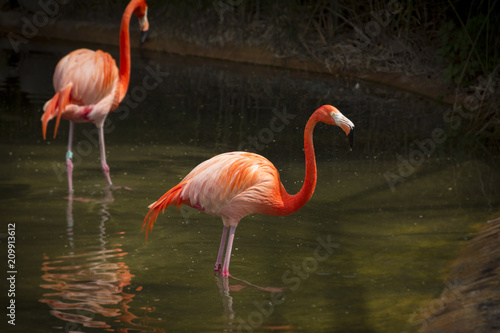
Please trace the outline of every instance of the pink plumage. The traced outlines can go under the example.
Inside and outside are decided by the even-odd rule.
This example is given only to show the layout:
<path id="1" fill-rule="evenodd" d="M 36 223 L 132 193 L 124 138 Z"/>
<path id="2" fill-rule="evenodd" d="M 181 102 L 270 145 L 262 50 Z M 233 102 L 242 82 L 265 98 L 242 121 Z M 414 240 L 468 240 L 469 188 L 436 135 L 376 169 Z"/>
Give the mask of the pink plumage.
<path id="1" fill-rule="evenodd" d="M 223 253 L 228 239 L 222 275 L 228 276 L 230 259 L 235 230 L 240 220 L 246 216 L 254 213 L 267 215 L 282 216 L 290 214 L 301 208 L 312 196 L 316 183 L 316 167 L 312 137 L 312 133 L 315 125 L 318 121 L 341 127 L 350 138 L 352 143 L 354 124 L 335 108 L 326 104 L 314 112 L 307 123 L 304 135 L 304 145 L 306 161 L 306 176 L 302 189 L 295 195 L 288 194 L 280 180 L 279 174 L 273 164 L 261 155 L 245 152 L 232 152 L 218 155 L 202 163 L 196 167 L 177 185 L 168 191 L 159 199 L 150 205 L 150 209 L 143 222 L 143 226 L 146 230 L 146 238 L 151 231 L 159 213 L 172 204 L 179 208 L 184 203 L 205 213 L 221 217 L 224 225 L 222 237 L 214 270 L 220 273 Z M 229 228 L 229 237 L 226 236 Z"/>

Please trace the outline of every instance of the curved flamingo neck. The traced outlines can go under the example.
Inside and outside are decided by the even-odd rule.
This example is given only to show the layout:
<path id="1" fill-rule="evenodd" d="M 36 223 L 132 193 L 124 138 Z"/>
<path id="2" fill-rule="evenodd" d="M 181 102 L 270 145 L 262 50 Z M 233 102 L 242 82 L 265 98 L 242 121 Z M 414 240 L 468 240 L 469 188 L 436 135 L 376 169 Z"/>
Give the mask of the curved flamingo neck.
<path id="1" fill-rule="evenodd" d="M 130 2 L 126 8 L 122 17 L 120 32 L 120 54 L 119 77 L 119 91 L 118 102 L 121 102 L 125 96 L 127 91 L 130 79 L 131 60 L 130 51 L 130 37 L 129 30 L 130 20 L 133 13 L 135 9 L 139 6 L 140 0 L 136 0 Z"/>
<path id="2" fill-rule="evenodd" d="M 286 192 L 282 185 L 282 197 L 284 205 L 284 214 L 287 215 L 295 212 L 304 206 L 311 198 L 315 189 L 317 178 L 316 163 L 313 142 L 313 131 L 316 124 L 319 121 L 316 113 L 314 113 L 309 119 L 306 125 L 304 133 L 305 170 L 305 179 L 301 189 L 296 195 L 291 195 Z"/>

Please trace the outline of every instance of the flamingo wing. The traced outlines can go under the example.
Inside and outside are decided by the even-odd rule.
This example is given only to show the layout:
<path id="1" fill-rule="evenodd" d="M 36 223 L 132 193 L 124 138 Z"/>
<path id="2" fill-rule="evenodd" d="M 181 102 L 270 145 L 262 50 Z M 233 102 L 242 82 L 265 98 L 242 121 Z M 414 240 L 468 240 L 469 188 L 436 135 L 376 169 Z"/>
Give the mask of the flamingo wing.
<path id="1" fill-rule="evenodd" d="M 53 83 L 56 95 L 44 105 L 44 114 L 42 118 L 43 130 L 45 134 L 48 121 L 57 116 L 57 121 L 54 138 L 57 131 L 60 117 L 78 122 L 91 121 L 101 126 L 108 112 L 118 104 L 118 69 L 115 62 L 111 55 L 100 50 L 94 51 L 86 49 L 79 49 L 70 53 L 60 60 L 56 67 L 53 79 Z"/>
<path id="2" fill-rule="evenodd" d="M 94 51 L 87 49 L 80 49 L 72 52 L 60 60 L 56 67 L 53 79 L 54 89 L 60 91 L 66 88 L 69 84 L 73 84 L 71 95 L 73 101 L 80 105 L 91 105 L 99 102 L 113 92 L 116 83 L 118 79 L 118 69 L 114 60 L 109 53 L 104 52 L 100 50 Z"/>
<path id="3" fill-rule="evenodd" d="M 232 152 L 216 156 L 204 162 L 198 166 L 185 178 L 187 182 L 181 194 L 181 198 L 187 201 L 192 206 L 200 209 L 209 214 L 218 215 L 224 215 L 228 217 L 245 216 L 252 212 L 243 213 L 251 206 L 266 204 L 269 195 L 279 188 L 279 175 L 273 164 L 261 155 L 244 152 Z M 236 212 L 232 208 L 232 214 L 228 210 L 229 206 L 233 206 L 237 203 L 245 203 L 248 208 L 239 207 L 240 211 Z"/>
<path id="4" fill-rule="evenodd" d="M 146 232 L 150 231 L 160 211 L 173 204 L 179 206 L 186 204 L 209 214 L 220 216 L 230 224 L 237 224 L 242 217 L 254 213 L 265 213 L 277 206 L 282 205 L 280 194 L 281 183 L 278 172 L 272 163 L 260 155 L 246 152 L 233 152 L 218 155 L 200 164 L 187 175 L 181 182 L 166 193 L 158 200 L 149 206 L 150 210 L 143 223 L 143 227 L 147 225 Z"/>

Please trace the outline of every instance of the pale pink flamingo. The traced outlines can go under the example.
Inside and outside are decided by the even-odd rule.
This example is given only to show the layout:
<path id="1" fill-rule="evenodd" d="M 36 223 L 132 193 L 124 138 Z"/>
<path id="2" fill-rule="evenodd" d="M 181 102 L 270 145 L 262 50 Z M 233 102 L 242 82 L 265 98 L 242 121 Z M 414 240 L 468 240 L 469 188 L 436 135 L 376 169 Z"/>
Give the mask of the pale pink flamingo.
<path id="1" fill-rule="evenodd" d="M 129 85 L 131 61 L 130 54 L 129 25 L 132 13 L 138 18 L 141 32 L 141 42 L 145 40 L 149 26 L 147 18 L 147 3 L 143 0 L 132 0 L 127 6 L 122 17 L 120 33 L 120 68 L 118 69 L 114 60 L 110 54 L 100 50 L 94 51 L 86 49 L 79 49 L 70 53 L 60 60 L 56 67 L 53 79 L 53 83 L 56 94 L 44 106 L 44 113 L 42 117 L 43 131 L 43 137 L 46 138 L 47 124 L 52 118 L 57 117 L 54 132 L 55 139 L 61 118 L 69 120 L 70 124 L 68 147 L 66 158 L 66 167 L 68 178 L 69 193 L 73 193 L 72 174 L 73 167 L 72 158 L 72 147 L 74 122 L 93 122 L 98 129 L 101 163 L 102 170 L 106 178 L 108 185 L 112 184 L 106 159 L 103 126 L 108 113 L 115 109 L 125 96 Z"/>
<path id="2" fill-rule="evenodd" d="M 262 156 L 257 154 L 245 152 L 231 152 L 218 155 L 200 164 L 189 173 L 182 181 L 149 206 L 150 209 L 143 222 L 143 230 L 146 225 L 146 239 L 153 226 L 158 214 L 168 206 L 176 204 L 177 208 L 185 204 L 208 214 L 220 216 L 223 222 L 223 231 L 214 271 L 220 273 L 224 249 L 228 238 L 222 272 L 222 276 L 229 276 L 229 266 L 236 227 L 242 218 L 253 213 L 276 216 L 284 216 L 294 213 L 308 202 L 314 191 L 317 178 L 316 163 L 313 144 L 313 130 L 317 122 L 340 126 L 348 136 L 352 148 L 354 136 L 354 124 L 333 106 L 325 105 L 316 110 L 311 116 L 306 125 L 304 135 L 305 165 L 305 179 L 301 190 L 295 195 L 288 194 L 280 180 L 279 173 L 272 163 Z"/>

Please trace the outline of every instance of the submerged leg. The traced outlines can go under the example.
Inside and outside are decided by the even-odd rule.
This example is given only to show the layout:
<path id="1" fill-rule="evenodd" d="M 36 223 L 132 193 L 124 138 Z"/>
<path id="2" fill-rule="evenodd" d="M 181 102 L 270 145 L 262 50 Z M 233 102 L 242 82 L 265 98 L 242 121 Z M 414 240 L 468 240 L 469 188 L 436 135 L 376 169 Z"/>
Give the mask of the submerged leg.
<path id="1" fill-rule="evenodd" d="M 230 276 L 229 271 L 229 265 L 231 257 L 232 248 L 236 226 L 231 226 L 230 229 L 227 245 L 226 252 L 224 260 L 224 264 L 222 274 L 224 276 Z"/>
<path id="2" fill-rule="evenodd" d="M 219 249 L 216 264 L 215 262 L 214 272 L 220 272 L 222 265 L 222 258 L 226 242 L 227 236 L 228 227 L 224 226 Z"/>
<path id="3" fill-rule="evenodd" d="M 105 149 L 104 136 L 103 127 L 98 128 L 100 149 L 101 163 L 101 167 L 107 181 L 108 185 L 112 185 L 112 183 L 110 177 L 110 171 L 109 167 L 106 162 L 106 154 Z"/>
<path id="4" fill-rule="evenodd" d="M 68 144 L 68 149 L 66 155 L 66 168 L 68 180 L 68 184 L 69 192 L 71 195 L 73 192 L 73 187 L 72 176 L 73 166 L 72 159 L 73 155 L 72 150 L 72 145 L 73 137 L 74 125 L 73 121 L 70 121 L 69 137 Z"/>

